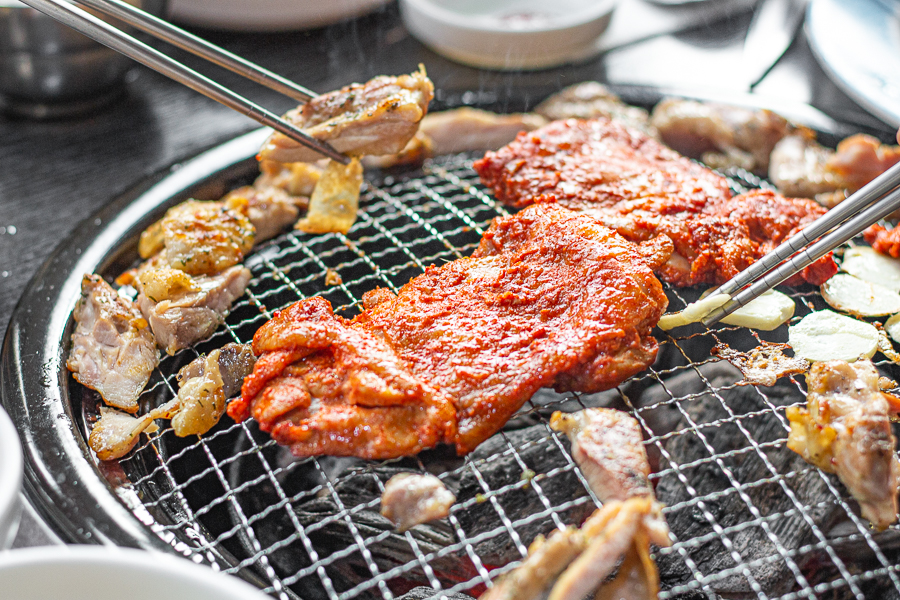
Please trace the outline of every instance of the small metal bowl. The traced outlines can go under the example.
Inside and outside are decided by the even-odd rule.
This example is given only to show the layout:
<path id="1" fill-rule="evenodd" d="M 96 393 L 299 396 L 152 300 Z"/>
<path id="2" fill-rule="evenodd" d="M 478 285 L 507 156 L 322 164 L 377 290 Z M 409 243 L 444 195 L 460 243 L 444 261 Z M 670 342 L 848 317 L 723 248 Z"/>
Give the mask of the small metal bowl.
<path id="1" fill-rule="evenodd" d="M 39 118 L 51 118 L 87 112 L 108 103 L 121 92 L 126 73 L 135 64 L 130 59 L 90 39 L 36 10 L 26 6 L 15 0 L 0 0 L 0 105 L 8 112 Z M 133 0 L 133 4 L 154 15 L 163 15 L 166 0 Z"/>

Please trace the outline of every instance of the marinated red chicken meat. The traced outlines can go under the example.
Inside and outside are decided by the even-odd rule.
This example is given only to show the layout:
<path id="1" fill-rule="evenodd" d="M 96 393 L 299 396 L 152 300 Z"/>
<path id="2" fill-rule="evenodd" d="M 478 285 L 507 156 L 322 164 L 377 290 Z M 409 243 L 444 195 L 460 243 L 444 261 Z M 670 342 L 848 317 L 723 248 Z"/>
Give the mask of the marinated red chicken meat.
<path id="1" fill-rule="evenodd" d="M 653 363 L 658 345 L 650 333 L 668 303 L 651 269 L 667 259 L 672 246 L 663 238 L 635 246 L 592 219 L 548 203 L 493 222 L 473 256 L 428 269 L 401 288 L 397 295 L 378 289 L 364 296 L 365 311 L 350 321 L 334 315 L 328 302 L 318 297 L 303 300 L 282 311 L 257 331 L 252 346 L 259 358 L 252 375 L 245 380 L 241 399 L 229 404 L 228 413 L 239 422 L 252 414 L 262 428 L 299 456 L 326 454 L 381 459 L 413 454 L 442 442 L 454 444 L 460 454 L 467 453 L 502 427 L 509 417 L 541 387 L 592 392 L 610 388 Z"/>
<path id="2" fill-rule="evenodd" d="M 474 163 L 474 168 L 500 201 L 517 207 L 526 206 L 545 195 L 554 197 L 560 205 L 589 214 L 630 240 L 640 242 L 664 233 L 673 241 L 675 253 L 657 270 L 666 281 L 681 286 L 726 282 L 785 238 L 825 212 L 824 208 L 807 199 L 791 199 L 760 190 L 734 197 L 725 178 L 686 158 L 649 137 L 612 120 L 602 119 L 557 121 L 531 133 L 520 134 L 514 142 Z M 838 269 L 830 255 L 825 256 L 788 282 L 822 284 Z"/>
<path id="3" fill-rule="evenodd" d="M 876 223 L 864 231 L 863 235 L 865 240 L 879 253 L 891 256 L 895 258 L 900 258 L 900 227 L 887 228 Z"/>
<path id="4" fill-rule="evenodd" d="M 79 383 L 99 392 L 108 405 L 133 413 L 138 407 L 137 400 L 158 362 L 158 352 L 147 322 L 131 302 L 119 296 L 103 278 L 97 275 L 85 275 L 82 281 L 82 294 L 77 304 L 73 315 L 77 325 L 72 337 L 72 348 L 66 365 Z"/>
<path id="5" fill-rule="evenodd" d="M 815 363 L 807 375 L 808 395 L 806 408 L 794 406 L 787 408 L 787 414 L 791 427 L 787 447 L 800 455 L 808 462 L 827 472 L 836 474 L 860 505 L 862 514 L 878 531 L 897 521 L 900 465 L 896 455 L 896 441 L 891 428 L 891 418 L 900 409 L 900 400 L 879 390 L 879 373 L 868 359 L 853 362 L 835 361 Z"/>
<path id="6" fill-rule="evenodd" d="M 354 83 L 341 89 L 318 96 L 285 115 L 285 119 L 315 138 L 329 143 L 338 151 L 352 156 L 394 154 L 399 153 L 415 134 L 433 96 L 435 88 L 422 67 L 410 75 L 392 76 L 379 76 L 363 84 Z M 320 154 L 279 133 L 274 133 L 259 152 L 259 159 L 285 163 L 312 162 L 322 158 Z"/>

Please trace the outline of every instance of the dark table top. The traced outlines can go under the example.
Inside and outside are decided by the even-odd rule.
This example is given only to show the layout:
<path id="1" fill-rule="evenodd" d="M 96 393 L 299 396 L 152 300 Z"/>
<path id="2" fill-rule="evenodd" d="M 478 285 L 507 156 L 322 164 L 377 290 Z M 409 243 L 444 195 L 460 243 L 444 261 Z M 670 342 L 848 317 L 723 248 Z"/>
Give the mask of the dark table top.
<path id="1" fill-rule="evenodd" d="M 114 197 L 143 178 L 257 126 L 254 122 L 144 67 L 136 67 L 121 97 L 108 107 L 86 117 L 43 122 L 0 116 L 0 323 L 4 331 L 23 290 L 53 249 L 84 220 L 107 204 Z M 742 41 L 752 14 L 745 7 L 722 18 L 697 20 L 688 30 L 636 40 L 612 49 L 585 63 L 532 73 L 502 73 L 459 66 L 431 52 L 407 33 L 393 3 L 371 15 L 313 31 L 270 34 L 241 34 L 199 31 L 206 38 L 315 90 L 326 91 L 354 81 L 364 81 L 376 75 L 409 72 L 424 62 L 438 90 L 437 99 L 444 106 L 473 101 L 491 101 L 499 108 L 524 109 L 566 85 L 592 79 L 617 84 L 659 85 L 689 90 L 734 92 L 741 89 L 739 66 Z M 760 94 L 812 105 L 842 121 L 888 130 L 846 97 L 822 72 L 802 34 L 756 90 Z M 170 55 L 202 69 L 221 82 L 278 113 L 292 108 L 292 101 L 218 69 L 208 67 L 178 51 L 166 50 Z M 644 0 L 622 0 L 635 6 Z"/>

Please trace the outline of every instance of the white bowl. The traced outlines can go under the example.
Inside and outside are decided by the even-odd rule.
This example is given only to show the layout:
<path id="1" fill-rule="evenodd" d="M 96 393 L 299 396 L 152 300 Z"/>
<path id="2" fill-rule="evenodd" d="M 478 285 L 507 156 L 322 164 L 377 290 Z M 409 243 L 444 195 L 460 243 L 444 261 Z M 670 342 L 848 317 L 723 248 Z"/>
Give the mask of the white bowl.
<path id="1" fill-rule="evenodd" d="M 130 549 L 98 546 L 60 546 L 30 548 L 0 553 L 0 595 L 5 600 L 179 600 L 272 600 L 247 582 L 179 557 Z"/>
<path id="2" fill-rule="evenodd" d="M 435 51 L 451 59 L 468 65 L 504 70 L 545 68 L 588 58 L 598 51 L 598 39 L 608 26 L 616 0 L 400 0 L 401 13 L 407 27 L 412 34 Z"/>
<path id="3" fill-rule="evenodd" d="M 17 432 L 10 418 L 4 410 L 0 407 L 0 550 L 10 547 L 17 530 L 22 508 L 19 491 L 21 487 L 23 473 L 23 455 Z"/>
<path id="4" fill-rule="evenodd" d="M 364 14 L 384 4 L 388 0 L 169 0 L 171 18 L 181 23 L 219 29 L 237 31 L 286 31 L 319 27 Z"/>

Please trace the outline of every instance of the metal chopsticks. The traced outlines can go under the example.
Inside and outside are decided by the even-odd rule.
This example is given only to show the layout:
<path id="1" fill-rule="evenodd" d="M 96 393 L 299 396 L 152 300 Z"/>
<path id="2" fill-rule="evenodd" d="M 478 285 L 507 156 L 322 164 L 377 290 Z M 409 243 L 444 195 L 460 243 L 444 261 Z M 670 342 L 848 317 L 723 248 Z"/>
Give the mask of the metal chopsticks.
<path id="1" fill-rule="evenodd" d="M 732 296 L 730 300 L 704 317 L 701 321 L 709 327 L 803 269 L 841 244 L 854 237 L 879 220 L 900 209 L 900 162 L 886 171 L 821 217 L 781 244 L 758 261 L 715 290 L 712 294 L 727 294 Z"/>
<path id="2" fill-rule="evenodd" d="M 207 96 L 285 135 L 303 145 L 344 164 L 350 160 L 328 144 L 310 136 L 297 127 L 276 115 L 149 46 L 80 8 L 64 0 L 23 0 L 23 3 L 53 18 L 95 40 Z M 118 0 L 76 0 L 81 4 L 119 19 L 140 29 L 293 98 L 306 101 L 316 95 L 312 92 L 208 42 L 125 3 Z"/>

